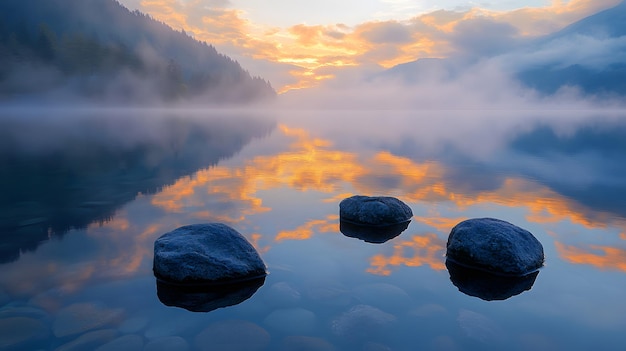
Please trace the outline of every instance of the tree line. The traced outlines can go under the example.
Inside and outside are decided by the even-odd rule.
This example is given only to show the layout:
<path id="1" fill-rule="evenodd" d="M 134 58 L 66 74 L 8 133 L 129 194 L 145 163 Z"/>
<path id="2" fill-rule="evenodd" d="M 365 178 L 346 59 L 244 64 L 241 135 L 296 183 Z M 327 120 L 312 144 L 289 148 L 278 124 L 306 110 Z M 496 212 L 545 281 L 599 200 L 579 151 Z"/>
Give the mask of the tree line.
<path id="1" fill-rule="evenodd" d="M 259 77 L 253 77 L 235 61 L 217 52 L 214 47 L 191 38 L 184 31 L 177 31 L 137 11 L 131 12 L 113 0 L 3 0 L 0 4 L 0 98 L 5 100 L 23 96 L 36 96 L 59 91 L 95 99 L 107 97 L 129 101 L 154 99 L 167 100 L 193 99 L 210 102 L 243 102 L 276 95 L 270 83 Z"/>

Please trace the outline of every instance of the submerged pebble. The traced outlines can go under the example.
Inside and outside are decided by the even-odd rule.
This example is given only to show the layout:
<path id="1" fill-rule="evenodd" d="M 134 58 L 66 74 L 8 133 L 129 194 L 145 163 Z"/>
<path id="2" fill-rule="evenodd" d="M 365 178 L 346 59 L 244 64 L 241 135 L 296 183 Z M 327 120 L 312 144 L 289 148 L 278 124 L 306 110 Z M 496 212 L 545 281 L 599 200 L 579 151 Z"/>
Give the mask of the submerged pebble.
<path id="1" fill-rule="evenodd" d="M 251 322 L 236 320 L 231 321 L 217 322 L 208 326 L 195 337 L 195 344 L 197 349 L 203 351 L 261 351 L 266 349 L 270 342 L 270 334 L 263 328 Z"/>
<path id="2" fill-rule="evenodd" d="M 110 309 L 97 304 L 87 303 L 77 303 L 66 307 L 59 311 L 52 327 L 55 336 L 59 338 L 82 333 L 91 330 L 101 328 L 121 319 L 123 314 L 123 309 Z"/>

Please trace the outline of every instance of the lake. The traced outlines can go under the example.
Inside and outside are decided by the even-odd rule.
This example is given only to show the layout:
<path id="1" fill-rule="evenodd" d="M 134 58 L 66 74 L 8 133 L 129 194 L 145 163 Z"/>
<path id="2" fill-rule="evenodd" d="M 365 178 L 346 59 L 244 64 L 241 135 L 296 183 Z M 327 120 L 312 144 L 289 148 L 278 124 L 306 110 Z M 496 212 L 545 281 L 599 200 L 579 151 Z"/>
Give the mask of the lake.
<path id="1" fill-rule="evenodd" d="M 618 111 L 397 111 L 391 110 L 283 111 L 71 110 L 3 111 L 0 121 L 0 350 L 354 350 L 358 351 L 451 350 L 622 350 L 626 342 L 626 117 Z M 191 297 L 158 289 L 152 270 L 154 241 L 163 234 L 183 225 L 212 222 L 226 223 L 245 236 L 259 252 L 270 272 L 264 280 L 242 292 L 212 291 L 200 305 Z M 522 281 L 492 280 L 446 266 L 445 247 L 451 228 L 467 218 L 499 218 L 530 231 L 544 245 L 545 265 L 536 276 Z M 383 243 L 373 243 L 343 234 L 339 222 L 339 201 L 352 195 L 394 196 L 410 206 L 414 215 L 407 229 Z"/>

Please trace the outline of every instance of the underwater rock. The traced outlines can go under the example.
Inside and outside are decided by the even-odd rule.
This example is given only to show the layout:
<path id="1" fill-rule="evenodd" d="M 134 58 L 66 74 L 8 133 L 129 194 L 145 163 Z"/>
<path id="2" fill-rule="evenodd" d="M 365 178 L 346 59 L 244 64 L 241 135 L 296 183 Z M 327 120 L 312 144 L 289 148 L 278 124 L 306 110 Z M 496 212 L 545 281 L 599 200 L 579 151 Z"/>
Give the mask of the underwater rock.
<path id="1" fill-rule="evenodd" d="M 183 226 L 163 235 L 155 241 L 153 269 L 157 279 L 173 284 L 190 285 L 197 285 L 231 283 L 259 278 L 266 276 L 266 267 L 255 248 L 247 241 L 245 237 L 225 224 L 215 223 Z"/>
<path id="2" fill-rule="evenodd" d="M 457 319 L 459 325 L 466 335 L 468 337 L 483 343 L 493 345 L 501 344 L 505 339 L 503 330 L 496 322 L 484 315 L 470 310 L 460 309 Z"/>
<path id="3" fill-rule="evenodd" d="M 301 293 L 290 285 L 289 283 L 283 281 L 275 283 L 267 288 L 264 295 L 263 299 L 266 304 L 272 307 L 281 308 L 293 307 L 298 305 L 301 300 Z"/>
<path id="4" fill-rule="evenodd" d="M 446 266 L 450 275 L 450 279 L 455 286 L 463 293 L 469 296 L 473 296 L 487 301 L 498 300 L 504 300 L 531 289 L 540 271 L 536 271 L 522 276 L 507 276 L 492 274 L 485 271 L 468 268 L 457 264 L 449 260 L 446 260 Z"/>
<path id="5" fill-rule="evenodd" d="M 29 349 L 29 342 L 42 339 L 48 336 L 49 332 L 48 328 L 44 324 L 44 323 L 36 319 L 25 317 L 12 317 L 0 319 L 0 350 L 11 350 L 19 348 L 20 349 Z"/>
<path id="6" fill-rule="evenodd" d="M 281 347 L 278 349 L 281 351 L 336 351 L 337 349 L 331 344 L 327 341 L 323 339 L 315 337 L 303 336 L 287 336 L 282 340 Z"/>
<path id="7" fill-rule="evenodd" d="M 512 276 L 521 276 L 532 273 L 541 267 L 544 262 L 544 254 L 542 245 L 531 233 L 510 223 L 501 220 L 490 218 L 478 218 L 464 221 L 458 224 L 452 229 L 447 242 L 447 259 L 464 266 L 489 272 L 496 274 Z"/>
<path id="8" fill-rule="evenodd" d="M 144 345 L 142 337 L 138 335 L 130 334 L 132 335 L 125 335 L 117 338 L 95 349 L 95 351 L 129 351 L 142 350 Z"/>
<path id="9" fill-rule="evenodd" d="M 396 317 L 390 314 L 368 305 L 357 305 L 333 320 L 331 325 L 332 331 L 335 335 L 352 339 L 367 339 L 384 332 L 384 328 L 396 321 Z"/>
<path id="10" fill-rule="evenodd" d="M 110 309 L 98 304 L 86 303 L 75 303 L 60 310 L 52 326 L 53 333 L 58 338 L 79 334 L 83 333 L 87 331 L 104 327 L 122 319 L 123 313 L 123 309 Z"/>
<path id="11" fill-rule="evenodd" d="M 406 291 L 399 287 L 398 286 L 386 283 L 374 283 L 356 286 L 353 290 L 354 297 L 359 303 L 380 309 L 386 312 L 399 313 L 406 311 L 413 303 L 411 298 Z"/>
<path id="12" fill-rule="evenodd" d="M 340 229 L 341 233 L 348 237 L 355 238 L 365 241 L 365 242 L 378 244 L 386 242 L 400 235 L 403 231 L 407 229 L 410 221 L 401 222 L 401 223 L 384 226 L 380 226 L 360 225 L 340 220 Z"/>
<path id="13" fill-rule="evenodd" d="M 56 348 L 55 351 L 74 351 L 93 350 L 100 346 L 101 346 L 116 338 L 119 333 L 115 330 L 111 329 L 107 329 L 103 330 L 99 330 L 88 332 L 71 341 Z"/>
<path id="14" fill-rule="evenodd" d="M 302 308 L 291 308 L 287 309 L 279 309 L 272 312 L 264 319 L 263 324 L 269 328 L 292 335 L 306 335 L 311 333 L 315 329 L 317 322 L 317 316 L 312 312 Z"/>
<path id="15" fill-rule="evenodd" d="M 195 339 L 195 345 L 197 350 L 202 351 L 261 351 L 266 350 L 271 338 L 269 333 L 264 329 L 257 325 L 247 321 L 231 320 L 229 321 L 224 321 L 211 324 L 198 334 Z"/>
<path id="16" fill-rule="evenodd" d="M 386 226 L 398 224 L 409 221 L 413 215 L 411 208 L 400 200 L 392 197 L 373 197 L 357 195 L 342 200 L 339 205 L 340 209 L 340 220 L 346 222 L 359 225 L 374 226 Z"/>
<path id="17" fill-rule="evenodd" d="M 171 336 L 169 337 L 165 337 L 153 340 L 147 343 L 143 351 L 169 351 L 173 350 L 180 351 L 189 351 L 190 347 L 189 343 L 181 337 L 177 336 Z"/>
<path id="18" fill-rule="evenodd" d="M 202 286 L 189 286 L 173 285 L 157 280 L 157 295 L 159 299 L 164 305 L 178 307 L 194 312 L 209 312 L 214 310 L 220 308 L 236 305 L 250 298 L 264 283 L 265 277 L 249 280 L 232 284 L 225 284 Z"/>

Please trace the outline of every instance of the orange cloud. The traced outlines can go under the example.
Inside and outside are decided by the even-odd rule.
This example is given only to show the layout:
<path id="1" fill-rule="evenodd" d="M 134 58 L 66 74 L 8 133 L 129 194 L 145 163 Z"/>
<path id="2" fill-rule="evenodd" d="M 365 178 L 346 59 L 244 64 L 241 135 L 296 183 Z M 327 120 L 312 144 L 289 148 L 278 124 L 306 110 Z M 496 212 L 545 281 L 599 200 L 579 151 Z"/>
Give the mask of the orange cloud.
<path id="1" fill-rule="evenodd" d="M 152 197 L 152 204 L 169 212 L 188 212 L 195 218 L 228 222 L 242 222 L 247 216 L 272 210 L 265 207 L 257 194 L 261 190 L 288 187 L 301 191 L 311 190 L 332 194 L 329 200 L 338 202 L 351 194 L 333 194 L 348 184 L 361 194 L 394 194 L 407 202 L 452 202 L 461 210 L 471 206 L 489 203 L 512 207 L 523 207 L 528 210 L 527 221 L 538 223 L 555 223 L 567 220 L 588 228 L 603 228 L 610 224 L 626 227 L 625 223 L 618 221 L 610 214 L 586 209 L 549 189 L 525 179 L 511 178 L 505 179 L 499 188 L 487 191 L 469 192 L 463 189 L 455 190 L 456 185 L 445 179 L 446 168 L 439 163 L 429 161 L 421 163 L 386 152 L 379 152 L 369 159 L 358 159 L 356 154 L 333 149 L 332 144 L 327 140 L 312 137 L 305 131 L 280 124 L 279 131 L 295 140 L 289 149 L 275 155 L 256 157 L 240 168 L 215 167 L 199 171 L 191 177 L 182 178 Z M 463 219 L 454 218 L 447 219 L 430 216 L 415 219 L 442 232 L 446 232 Z M 227 207 L 218 204 L 238 202 L 240 210 L 237 217 L 233 217 Z M 295 232 L 284 231 L 280 238 L 296 237 Z M 296 230 L 304 238 L 307 227 Z"/>
<path id="2" fill-rule="evenodd" d="M 292 240 L 306 240 L 311 238 L 315 232 L 323 233 L 332 232 L 339 232 L 339 222 L 338 224 L 339 215 L 328 215 L 325 219 L 319 220 L 312 220 L 297 228 L 291 231 L 282 231 L 277 234 L 275 241 Z"/>
<path id="3" fill-rule="evenodd" d="M 566 261 L 575 264 L 582 264 L 591 265 L 599 269 L 606 270 L 617 270 L 626 272 L 626 249 L 623 249 L 614 247 L 595 245 L 590 245 L 585 248 L 582 248 L 563 244 L 559 242 L 555 242 L 556 249 L 560 257 Z"/>
<path id="4" fill-rule="evenodd" d="M 527 7 L 511 11 L 491 11 L 479 8 L 462 11 L 451 11 L 441 10 L 418 15 L 408 20 L 367 21 L 353 26 L 342 24 L 317 24 L 313 25 L 297 24 L 284 28 L 250 22 L 242 10 L 208 5 L 203 1 L 161 0 L 145 0 L 141 2 L 142 10 L 176 29 L 184 29 L 198 39 L 216 45 L 230 55 L 238 55 L 285 65 L 285 70 L 290 72 L 296 82 L 276 86 L 279 92 L 312 87 L 336 76 L 328 73 L 328 68 L 339 69 L 361 65 L 378 65 L 388 67 L 426 57 L 448 57 L 454 50 L 449 38 L 454 34 L 461 23 L 481 18 L 511 25 L 523 36 L 533 36 L 551 33 L 589 14 L 617 4 L 620 0 L 590 0 L 554 1 L 549 5 L 541 7 Z"/>
<path id="5" fill-rule="evenodd" d="M 279 125 L 279 131 L 294 140 L 287 150 L 276 154 L 255 157 L 240 167 L 232 168 L 221 166 L 199 171 L 192 176 L 183 178 L 152 197 L 152 204 L 166 211 L 181 213 L 190 213 L 191 217 L 230 223 L 247 221 L 248 216 L 270 211 L 257 193 L 261 191 L 286 187 L 300 191 L 314 191 L 330 194 L 326 201 L 339 202 L 352 194 L 338 191 L 349 188 L 360 194 L 389 194 L 411 203 L 450 203 L 460 210 L 485 204 L 490 204 L 527 209 L 527 221 L 537 223 L 555 223 L 567 221 L 588 228 L 604 228 L 610 225 L 626 229 L 626 223 L 607 213 L 590 210 L 540 184 L 518 178 L 507 178 L 496 189 L 471 192 L 446 179 L 446 166 L 436 162 L 418 162 L 382 151 L 366 159 L 359 159 L 356 154 L 334 149 L 331 142 L 310 135 L 305 130 Z M 390 257 L 380 254 L 372 257 L 368 271 L 375 274 L 391 274 L 393 267 L 428 265 L 435 269 L 443 269 L 442 258 L 445 242 L 432 233 L 399 242 L 394 248 L 394 252 Z M 338 232 L 337 214 L 333 213 L 322 219 L 308 221 L 295 229 L 279 231 L 271 240 L 278 243 L 287 240 L 307 240 L 317 233 Z M 609 261 L 621 257 L 622 250 L 596 246 L 593 250 L 601 250 L 606 256 L 593 255 L 572 247 L 560 246 L 560 251 L 567 260 L 581 262 L 595 258 L 597 264 L 610 265 Z M 434 228 L 440 233 L 447 234 L 453 226 L 466 218 L 460 217 L 445 218 L 438 215 L 415 216 L 414 220 Z M 110 226 L 127 228 L 122 219 Z M 233 203 L 237 206 L 237 216 L 231 216 Z M 258 242 L 261 238 L 259 233 L 254 239 Z M 626 234 L 622 233 L 619 238 L 626 239 Z M 137 266 L 134 260 L 128 267 Z"/>
<path id="6" fill-rule="evenodd" d="M 414 220 L 435 228 L 442 233 L 449 233 L 454 226 L 463 221 L 467 219 L 466 217 L 453 218 L 433 217 L 414 217 Z"/>
<path id="7" fill-rule="evenodd" d="M 424 265 L 428 265 L 431 269 L 438 270 L 444 270 L 445 268 L 443 257 L 445 249 L 445 241 L 441 239 L 434 234 L 427 234 L 423 235 L 414 235 L 411 239 L 400 241 L 394 245 L 394 251 L 391 256 L 387 256 L 380 254 L 373 256 L 370 260 L 370 267 L 366 272 L 379 275 L 391 275 L 393 267 L 403 266 L 412 267 L 418 267 Z M 413 251 L 407 255 L 407 250 Z"/>

